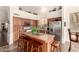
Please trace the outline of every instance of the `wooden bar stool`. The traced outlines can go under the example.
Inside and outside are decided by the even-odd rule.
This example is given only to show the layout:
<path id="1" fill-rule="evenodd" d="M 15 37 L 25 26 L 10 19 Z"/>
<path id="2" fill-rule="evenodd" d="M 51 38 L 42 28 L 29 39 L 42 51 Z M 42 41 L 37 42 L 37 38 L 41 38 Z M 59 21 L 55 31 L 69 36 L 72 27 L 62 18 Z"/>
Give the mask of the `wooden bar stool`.
<path id="1" fill-rule="evenodd" d="M 18 42 L 18 51 L 24 52 L 28 52 L 28 49 L 30 40 L 23 34 L 19 37 Z"/>
<path id="2" fill-rule="evenodd" d="M 61 49 L 60 42 L 56 40 L 51 44 L 51 52 L 54 52 L 56 48 L 57 52 L 60 51 L 61 53 Z"/>
<path id="3" fill-rule="evenodd" d="M 24 41 L 24 52 L 28 52 L 29 51 L 29 47 L 30 41 L 28 38 L 25 38 Z"/>
<path id="4" fill-rule="evenodd" d="M 32 47 L 32 45 L 31 41 L 33 41 L 27 36 L 25 34 L 23 40 L 24 38 L 24 52 L 30 52 Z"/>
<path id="5" fill-rule="evenodd" d="M 42 43 L 36 41 L 32 41 L 32 47 L 31 52 L 42 52 Z"/>
<path id="6" fill-rule="evenodd" d="M 26 38 L 25 41 L 25 45 L 24 46 L 25 52 L 31 52 L 33 44 L 32 45 L 32 40 L 30 38 Z"/>

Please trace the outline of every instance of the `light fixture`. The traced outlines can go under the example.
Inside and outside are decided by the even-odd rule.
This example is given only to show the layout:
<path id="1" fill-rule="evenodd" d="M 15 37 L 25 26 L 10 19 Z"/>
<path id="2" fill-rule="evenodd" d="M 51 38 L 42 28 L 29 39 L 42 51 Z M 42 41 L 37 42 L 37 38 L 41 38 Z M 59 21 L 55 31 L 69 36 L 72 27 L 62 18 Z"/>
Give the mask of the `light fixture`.
<path id="1" fill-rule="evenodd" d="M 22 10 L 21 6 L 20 8 L 19 6 L 19 10 Z"/>
<path id="2" fill-rule="evenodd" d="M 47 8 L 44 6 L 41 7 L 41 12 L 46 12 Z"/>

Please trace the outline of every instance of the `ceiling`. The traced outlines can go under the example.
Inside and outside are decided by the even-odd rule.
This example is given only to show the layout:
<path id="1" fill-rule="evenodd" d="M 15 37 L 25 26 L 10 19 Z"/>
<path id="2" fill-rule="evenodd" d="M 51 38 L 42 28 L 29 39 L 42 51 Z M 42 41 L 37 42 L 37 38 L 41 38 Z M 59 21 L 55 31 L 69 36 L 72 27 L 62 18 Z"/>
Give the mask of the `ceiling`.
<path id="1" fill-rule="evenodd" d="M 41 11 L 43 7 L 43 9 L 46 8 L 46 12 L 50 11 L 48 10 L 53 10 L 55 8 L 59 8 L 59 6 L 19 6 L 19 9 L 27 12 L 32 13 L 39 14 Z"/>

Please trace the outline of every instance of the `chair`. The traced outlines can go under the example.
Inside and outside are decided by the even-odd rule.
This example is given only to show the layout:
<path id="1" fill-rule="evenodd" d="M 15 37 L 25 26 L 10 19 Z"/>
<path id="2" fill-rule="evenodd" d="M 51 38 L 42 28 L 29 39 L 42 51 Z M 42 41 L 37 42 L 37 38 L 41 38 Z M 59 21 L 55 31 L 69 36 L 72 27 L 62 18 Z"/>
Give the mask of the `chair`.
<path id="1" fill-rule="evenodd" d="M 79 43 L 78 42 L 78 38 L 79 34 L 77 33 L 71 32 L 70 29 L 68 29 L 70 42 L 69 49 L 68 51 L 70 52 L 71 48 L 71 42 Z"/>
<path id="2" fill-rule="evenodd" d="M 54 52 L 56 48 L 57 52 L 60 51 L 61 53 L 61 50 L 60 41 L 59 41 L 55 39 L 53 43 L 52 41 L 51 48 L 51 52 Z M 53 48 L 53 49 L 52 50 L 52 48 Z"/>

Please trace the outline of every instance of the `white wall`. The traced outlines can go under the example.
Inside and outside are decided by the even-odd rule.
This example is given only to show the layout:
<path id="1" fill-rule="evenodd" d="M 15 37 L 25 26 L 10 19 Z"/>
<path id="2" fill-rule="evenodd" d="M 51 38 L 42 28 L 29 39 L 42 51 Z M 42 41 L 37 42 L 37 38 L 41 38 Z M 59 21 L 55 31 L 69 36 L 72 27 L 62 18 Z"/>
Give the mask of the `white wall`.
<path id="1" fill-rule="evenodd" d="M 62 15 L 62 10 L 58 10 L 58 11 L 51 12 L 48 14 L 48 18 L 50 18 L 61 17 Z"/>
<path id="2" fill-rule="evenodd" d="M 7 40 L 8 44 L 9 42 L 10 37 L 9 39 L 10 36 L 10 23 L 8 23 L 10 20 L 9 21 L 10 10 L 9 6 L 5 8 L 7 9 L 5 9 L 6 11 L 6 15 L 5 13 L 6 17 L 5 22 L 6 23 L 7 23 L 7 24 L 6 26 L 8 30 L 7 35 Z"/>
<path id="3" fill-rule="evenodd" d="M 9 7 L 7 6 L 0 6 L 0 32 L 1 30 L 1 23 L 4 23 L 2 22 L 6 23 L 9 19 L 8 18 L 9 14 L 8 11 Z M 9 38 L 9 33 L 7 37 L 7 43 Z"/>
<path id="4" fill-rule="evenodd" d="M 13 11 L 17 11 L 17 7 L 14 7 L 14 9 L 11 5 L 10 9 L 10 13 L 9 17 L 10 23 L 10 34 L 9 39 L 10 37 L 9 41 L 9 45 L 13 43 Z"/>
<path id="5" fill-rule="evenodd" d="M 0 6 L 0 30 L 1 28 L 1 24 L 2 22 L 6 22 L 7 18 L 8 18 L 7 11 L 7 7 L 5 6 Z"/>
<path id="6" fill-rule="evenodd" d="M 64 6 L 63 9 L 63 14 L 62 12 L 63 16 L 62 14 L 63 18 L 63 22 L 62 20 L 63 24 L 62 27 L 63 25 L 63 31 L 62 34 L 63 32 L 63 37 L 62 42 L 65 43 L 65 41 L 69 41 L 68 29 L 70 26 L 70 18 L 69 18 L 71 13 L 78 12 L 79 12 L 79 6 Z M 66 22 L 66 27 L 64 27 L 64 22 Z"/>

